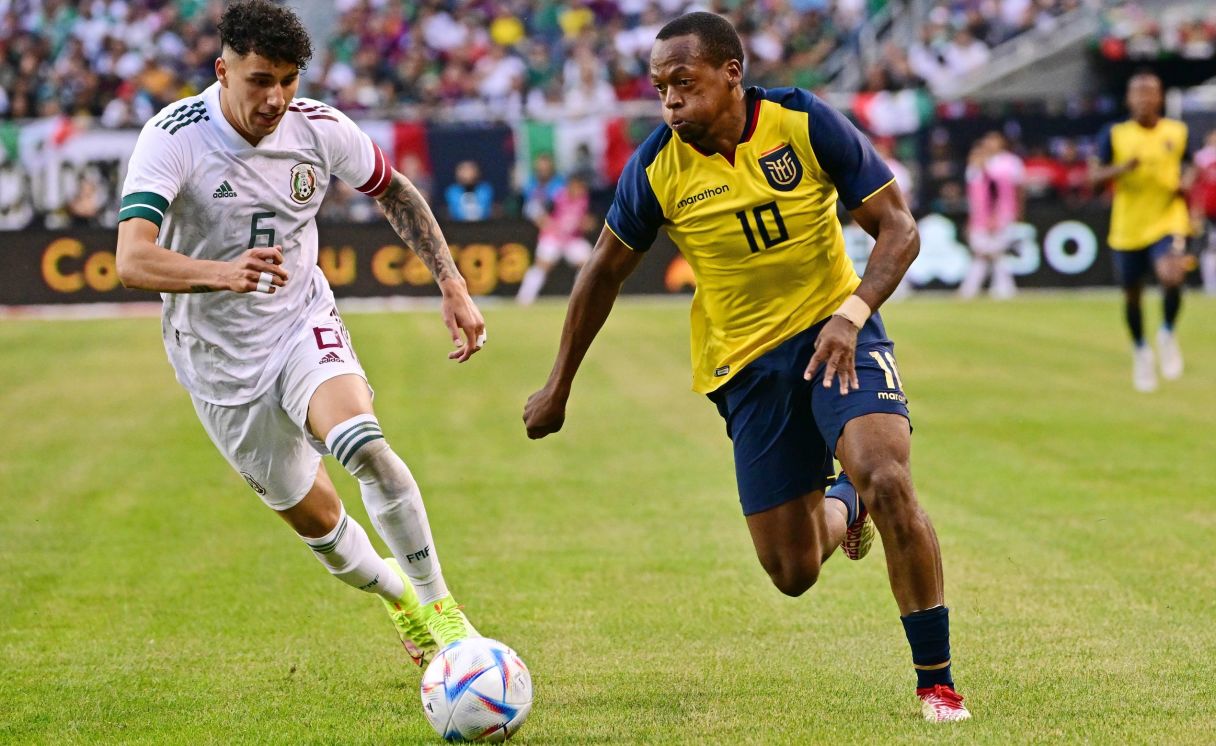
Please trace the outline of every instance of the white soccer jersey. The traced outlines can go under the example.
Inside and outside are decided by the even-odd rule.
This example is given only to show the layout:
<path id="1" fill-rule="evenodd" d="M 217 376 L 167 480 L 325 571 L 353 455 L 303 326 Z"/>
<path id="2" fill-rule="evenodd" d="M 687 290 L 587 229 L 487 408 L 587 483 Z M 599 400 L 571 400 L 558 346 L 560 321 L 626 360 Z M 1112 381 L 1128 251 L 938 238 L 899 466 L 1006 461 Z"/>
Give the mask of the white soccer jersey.
<path id="1" fill-rule="evenodd" d="M 275 131 L 252 147 L 221 114 L 218 82 L 199 95 L 172 103 L 149 121 L 142 130 L 126 176 L 119 220 L 141 217 L 160 226 L 159 245 L 193 258 L 227 262 L 256 246 L 281 245 L 289 282 L 273 294 L 220 292 L 164 295 L 162 326 L 166 348 L 179 381 L 192 394 L 212 404 L 233 405 L 250 402 L 270 387 L 283 365 L 287 347 L 316 308 L 333 306 L 332 290 L 317 265 L 318 244 L 315 217 L 333 175 L 372 197 L 385 191 L 393 173 L 383 152 L 345 115 L 315 100 L 294 98 Z"/>

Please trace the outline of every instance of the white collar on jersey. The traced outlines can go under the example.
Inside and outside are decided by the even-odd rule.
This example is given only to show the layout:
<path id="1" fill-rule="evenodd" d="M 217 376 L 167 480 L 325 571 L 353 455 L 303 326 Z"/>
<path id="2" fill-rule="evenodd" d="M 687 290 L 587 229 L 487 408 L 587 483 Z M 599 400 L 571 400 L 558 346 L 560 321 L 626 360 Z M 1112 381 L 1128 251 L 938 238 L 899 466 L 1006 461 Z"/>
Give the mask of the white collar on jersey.
<path id="1" fill-rule="evenodd" d="M 218 80 L 203 92 L 203 98 L 212 121 L 226 142 L 235 150 L 254 149 L 274 149 L 281 136 L 286 117 L 280 120 L 279 125 L 270 135 L 262 139 L 256 146 L 249 143 L 228 121 L 222 111 L 220 101 L 220 84 Z"/>

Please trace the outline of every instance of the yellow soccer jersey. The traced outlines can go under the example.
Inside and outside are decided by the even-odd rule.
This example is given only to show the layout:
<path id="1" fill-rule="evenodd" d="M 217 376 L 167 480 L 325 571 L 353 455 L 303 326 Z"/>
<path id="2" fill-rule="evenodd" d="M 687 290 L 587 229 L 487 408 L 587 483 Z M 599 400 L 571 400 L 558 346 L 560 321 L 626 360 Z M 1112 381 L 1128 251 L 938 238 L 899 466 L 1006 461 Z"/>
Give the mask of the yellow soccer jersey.
<path id="1" fill-rule="evenodd" d="M 634 154 L 623 173 L 606 220 L 608 228 L 634 251 L 647 251 L 662 226 L 693 269 L 698 284 L 691 307 L 691 344 L 694 391 L 707 394 L 721 386 L 756 358 L 830 315 L 861 282 L 846 251 L 836 209 L 838 195 L 851 210 L 893 181 L 893 175 L 865 137 L 845 117 L 808 92 L 793 88 L 765 90 L 754 86 L 746 91 L 747 121 L 733 160 L 716 153 L 708 154 L 674 136 L 665 124 L 656 129 Z"/>
<path id="2" fill-rule="evenodd" d="M 1113 250 L 1136 250 L 1143 249 L 1170 235 L 1187 235 L 1190 231 L 1187 206 L 1179 191 L 1182 164 L 1187 152 L 1188 127 L 1180 121 L 1163 118 L 1152 128 L 1145 128 L 1133 120 L 1115 124 L 1102 133 L 1099 144 L 1099 157 L 1104 164 L 1121 164 L 1137 158 L 1140 163 L 1133 170 L 1116 177 L 1108 242 Z"/>

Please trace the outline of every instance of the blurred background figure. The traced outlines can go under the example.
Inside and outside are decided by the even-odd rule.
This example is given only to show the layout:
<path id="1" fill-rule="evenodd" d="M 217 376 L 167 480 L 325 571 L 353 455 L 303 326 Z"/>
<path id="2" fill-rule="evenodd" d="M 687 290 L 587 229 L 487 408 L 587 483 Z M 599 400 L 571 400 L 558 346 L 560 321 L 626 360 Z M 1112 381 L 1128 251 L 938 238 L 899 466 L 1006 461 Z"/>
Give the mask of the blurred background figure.
<path id="1" fill-rule="evenodd" d="M 522 215 L 541 228 L 553 206 L 555 199 L 565 184 L 565 179 L 557 173 L 552 155 L 548 153 L 541 153 L 535 158 L 532 171 L 524 185 Z"/>
<path id="2" fill-rule="evenodd" d="M 551 210 L 536 221 L 540 231 L 533 266 L 526 272 L 517 295 L 517 302 L 525 306 L 534 302 L 544 284 L 549 272 L 557 262 L 563 259 L 578 271 L 588 260 L 593 248 L 584 235 L 592 228 L 593 222 L 589 213 L 590 201 L 589 186 L 581 176 L 572 175 L 555 196 Z"/>
<path id="3" fill-rule="evenodd" d="M 489 219 L 492 215 L 494 194 L 492 185 L 482 179 L 480 169 L 477 163 L 470 160 L 459 162 L 455 171 L 455 182 L 445 190 L 445 198 L 449 217 L 456 221 L 477 221 Z"/>
<path id="4" fill-rule="evenodd" d="M 1191 191 L 1190 205 L 1192 220 L 1201 243 L 1199 263 L 1204 290 L 1209 294 L 1216 294 L 1216 129 L 1207 133 L 1204 142 L 1204 147 L 1197 151 L 1193 157 L 1194 179 Z"/>
<path id="5" fill-rule="evenodd" d="M 1007 299 L 1016 294 L 1016 287 L 1011 268 L 1004 259 L 1013 242 L 1012 227 L 1021 217 L 1023 201 L 1022 189 L 1024 167 L 1021 159 L 1009 151 L 1004 135 L 996 131 L 987 133 L 975 146 L 969 158 L 966 174 L 968 204 L 969 208 L 968 233 L 972 262 L 959 290 L 961 298 L 974 298 L 980 291 L 987 277 L 991 274 L 990 294 L 996 299 Z"/>

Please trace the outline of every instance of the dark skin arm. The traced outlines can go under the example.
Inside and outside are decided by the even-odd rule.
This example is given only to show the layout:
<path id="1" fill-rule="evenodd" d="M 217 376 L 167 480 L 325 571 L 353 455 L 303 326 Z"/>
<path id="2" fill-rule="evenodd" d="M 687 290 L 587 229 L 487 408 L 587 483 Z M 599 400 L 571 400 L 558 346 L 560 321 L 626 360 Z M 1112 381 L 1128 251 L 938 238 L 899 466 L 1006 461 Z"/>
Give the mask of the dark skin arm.
<path id="1" fill-rule="evenodd" d="M 920 242 L 916 224 L 897 186 L 892 183 L 850 213 L 854 219 L 876 242 L 868 261 L 865 274 L 855 293 L 874 311 L 890 296 L 919 252 Z M 821 365 L 825 366 L 824 387 L 829 388 L 836 382 L 842 395 L 860 387 L 854 364 L 858 329 L 847 318 L 832 316 L 817 337 L 814 353 L 805 371 L 805 378 L 809 381 Z"/>
<path id="2" fill-rule="evenodd" d="M 575 374 L 592 342 L 606 320 L 625 280 L 639 264 L 643 255 L 630 249 L 605 227 L 602 231 L 590 259 L 580 272 L 572 292 L 555 362 L 545 386 L 527 399 L 523 417 L 529 439 L 538 439 L 559 431 L 563 425 L 566 406 Z"/>
<path id="3" fill-rule="evenodd" d="M 1118 177 L 1135 169 L 1139 164 L 1138 158 L 1134 158 L 1121 164 L 1104 164 L 1096 159 L 1090 160 L 1089 177 L 1090 183 L 1096 187 L 1102 186 L 1108 181 Z"/>

